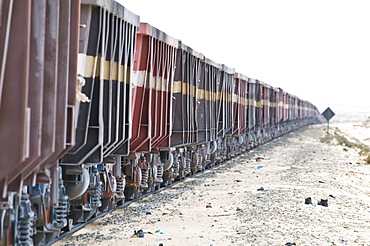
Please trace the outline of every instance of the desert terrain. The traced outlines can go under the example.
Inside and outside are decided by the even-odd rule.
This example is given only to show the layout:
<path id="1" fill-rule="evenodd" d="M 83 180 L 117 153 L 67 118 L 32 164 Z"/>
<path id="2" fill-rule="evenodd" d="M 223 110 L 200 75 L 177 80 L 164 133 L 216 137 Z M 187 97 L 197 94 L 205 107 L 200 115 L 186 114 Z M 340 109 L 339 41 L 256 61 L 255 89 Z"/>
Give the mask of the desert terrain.
<path id="1" fill-rule="evenodd" d="M 322 142 L 326 135 L 326 125 L 313 125 L 299 129 L 239 156 L 222 165 L 195 176 L 162 192 L 147 197 L 123 209 L 119 209 L 101 219 L 97 220 L 74 234 L 54 244 L 67 246 L 108 245 L 148 245 L 152 246 L 191 245 L 309 245 L 370 245 L 370 166 L 359 153 L 359 148 L 346 146 L 335 141 Z M 338 121 L 330 124 L 330 133 L 336 132 L 355 142 L 369 145 L 370 129 L 367 125 L 365 118 L 358 122 Z"/>

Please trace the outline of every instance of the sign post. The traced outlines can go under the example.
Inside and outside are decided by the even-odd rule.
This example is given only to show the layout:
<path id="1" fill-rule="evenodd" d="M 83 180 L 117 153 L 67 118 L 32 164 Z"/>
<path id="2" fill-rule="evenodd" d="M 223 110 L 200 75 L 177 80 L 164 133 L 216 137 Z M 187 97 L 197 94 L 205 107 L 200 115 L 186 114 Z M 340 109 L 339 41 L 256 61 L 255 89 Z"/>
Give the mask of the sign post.
<path id="1" fill-rule="evenodd" d="M 327 133 L 329 133 L 329 121 L 335 114 L 330 108 L 329 106 L 322 114 L 327 121 Z"/>

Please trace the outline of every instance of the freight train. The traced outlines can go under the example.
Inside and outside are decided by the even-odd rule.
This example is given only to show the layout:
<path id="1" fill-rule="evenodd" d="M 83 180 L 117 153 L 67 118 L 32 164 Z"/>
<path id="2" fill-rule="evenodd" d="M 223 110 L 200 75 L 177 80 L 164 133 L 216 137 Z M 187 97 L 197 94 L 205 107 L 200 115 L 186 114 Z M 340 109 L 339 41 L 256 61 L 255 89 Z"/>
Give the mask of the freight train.
<path id="1" fill-rule="evenodd" d="M 227 66 L 214 62 L 176 39 L 148 24 L 139 22 L 139 16 L 134 14 L 113 0 L 14 0 L 0 2 L 0 200 L 0 245 L 45 245 L 76 224 L 85 222 L 99 213 L 111 209 L 129 199 L 133 199 L 207 168 L 212 167 L 263 143 L 304 125 L 320 122 L 322 118 L 314 105 L 284 91 L 236 72 Z"/>

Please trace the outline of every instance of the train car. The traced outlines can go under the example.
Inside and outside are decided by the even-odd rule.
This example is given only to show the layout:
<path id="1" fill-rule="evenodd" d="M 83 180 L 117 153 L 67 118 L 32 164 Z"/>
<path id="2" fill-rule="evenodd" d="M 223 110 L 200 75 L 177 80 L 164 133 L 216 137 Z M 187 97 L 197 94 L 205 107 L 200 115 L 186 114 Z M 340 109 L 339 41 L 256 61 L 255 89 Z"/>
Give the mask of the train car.
<path id="1" fill-rule="evenodd" d="M 249 114 L 248 95 L 248 77 L 239 73 L 234 73 L 234 80 L 233 105 L 233 145 L 235 154 L 238 154 L 247 150 L 248 146 L 248 131 L 249 125 L 248 118 Z"/>
<path id="2" fill-rule="evenodd" d="M 252 79 L 253 78 L 248 78 L 248 92 L 247 96 L 248 102 L 247 108 L 248 106 L 248 131 L 247 129 L 248 136 L 246 140 L 247 148 L 249 149 L 257 145 L 258 139 L 259 119 L 260 121 L 259 116 L 260 114 L 258 113 L 260 109 L 260 97 L 258 89 L 259 85 L 258 80 Z"/>
<path id="3" fill-rule="evenodd" d="M 227 102 L 225 89 L 230 77 L 225 76 L 226 72 L 223 66 L 205 58 L 202 54 L 197 52 L 180 42 L 177 52 L 177 59 L 173 98 L 173 126 L 171 140 L 171 146 L 174 159 L 173 173 L 172 178 L 175 178 L 177 173 L 180 179 L 192 173 L 202 170 L 207 166 L 213 165 L 216 162 L 220 162 L 226 153 L 222 151 L 217 142 L 218 136 L 224 134 L 225 126 L 222 120 L 225 114 L 230 111 L 221 111 L 220 107 L 226 107 Z M 221 151 L 216 153 L 216 149 Z M 223 83 L 223 87 L 219 85 Z M 223 99 L 218 100 L 219 97 Z M 217 121 L 214 119 L 221 119 Z"/>
<path id="4" fill-rule="evenodd" d="M 172 129 L 172 120 L 171 116 L 172 104 L 173 85 L 175 70 L 178 41 L 170 36 L 146 23 L 141 23 L 137 34 L 136 49 L 134 64 L 134 76 L 132 80 L 132 130 L 130 144 L 129 155 L 123 157 L 123 166 L 126 177 L 126 188 L 125 192 L 128 199 L 138 197 L 142 193 L 150 192 L 158 188 L 163 181 L 163 173 L 171 167 L 172 157 L 169 152 L 170 142 L 170 137 Z"/>
<path id="5" fill-rule="evenodd" d="M 290 95 L 289 100 L 289 131 L 290 131 L 296 128 L 298 121 L 298 98 L 294 95 Z"/>
<path id="6" fill-rule="evenodd" d="M 284 132 L 288 132 L 289 130 L 290 108 L 290 94 L 286 92 L 284 92 L 284 122 L 283 124 Z"/>
<path id="7" fill-rule="evenodd" d="M 170 171 L 171 175 L 170 180 L 177 178 L 181 179 L 193 172 L 198 168 L 194 151 L 194 143 L 216 140 L 216 123 L 209 120 L 214 118 L 216 84 L 218 77 L 219 65 L 214 63 L 206 63 L 205 58 L 202 54 L 195 51 L 181 42 L 179 42 L 177 53 L 177 57 L 172 98 L 172 113 L 173 125 L 170 145 L 174 159 L 172 167 Z M 197 121 L 197 112 L 201 117 Z M 200 133 L 197 128 L 201 129 Z"/>
<path id="8" fill-rule="evenodd" d="M 278 136 L 278 129 L 277 125 L 278 121 L 278 109 L 279 98 L 278 89 L 271 86 L 270 93 L 270 135 L 273 139 L 274 138 L 277 136 Z"/>
<path id="9" fill-rule="evenodd" d="M 232 99 L 234 87 L 234 69 L 229 68 L 224 65 L 221 66 L 220 80 L 218 84 L 217 92 L 218 96 L 217 99 L 216 108 L 217 112 L 216 119 L 218 123 L 218 151 L 219 155 L 223 161 L 232 158 L 234 155 L 235 144 L 232 134 L 232 130 L 233 124 L 232 119 L 233 119 L 232 115 L 233 111 Z"/>
<path id="10" fill-rule="evenodd" d="M 277 88 L 278 92 L 278 98 L 276 108 L 277 106 L 277 135 L 282 135 L 280 134 L 284 132 L 283 128 L 284 116 L 284 99 L 285 95 L 283 89 L 279 88 Z"/>
<path id="11" fill-rule="evenodd" d="M 68 198 L 61 188 L 60 179 L 61 170 L 58 166 L 58 159 L 74 144 L 75 138 L 76 93 L 77 75 L 77 61 L 80 6 L 79 1 L 70 1 L 66 0 L 59 3 L 55 1 L 1 1 L 0 6 L 1 16 L 0 41 L 1 51 L 0 80 L 0 147 L 1 151 L 0 160 L 0 189 L 1 193 L 0 202 L 0 245 L 28 245 L 45 243 L 47 237 L 54 237 L 58 231 L 66 225 L 66 220 L 61 213 L 68 211 L 66 202 Z"/>
<path id="12" fill-rule="evenodd" d="M 262 97 L 262 90 L 263 92 L 262 85 L 264 83 L 258 80 L 254 80 L 254 87 L 255 99 L 254 97 L 255 108 L 254 112 L 255 114 L 254 119 L 255 117 L 255 125 L 254 129 L 255 141 L 254 146 L 258 146 L 262 143 L 263 135 L 263 119 L 262 102 L 263 104 Z"/>
<path id="13" fill-rule="evenodd" d="M 262 82 L 237 73 L 231 68 L 213 61 L 174 38 L 146 23 L 139 23 L 139 17 L 113 0 L 92 0 L 34 1 L 0 1 L 0 126 L 0 193 L 0 245 L 45 245 L 76 224 L 86 222 L 101 212 L 107 211 L 123 203 L 190 175 L 221 163 L 239 154 L 303 125 L 323 122 L 323 118 L 314 105 Z"/>
<path id="14" fill-rule="evenodd" d="M 81 4 L 81 24 L 85 26 L 80 32 L 79 53 L 79 77 L 82 82 L 80 88 L 83 94 L 83 100 L 78 105 L 78 114 L 76 132 L 76 143 L 72 149 L 60 159 L 59 165 L 62 169 L 62 177 L 67 194 L 70 199 L 69 203 L 70 207 L 67 215 L 69 226 L 86 221 L 98 213 L 124 201 L 125 174 L 121 167 L 121 156 L 129 155 L 129 142 L 131 134 L 131 82 L 137 30 L 139 26 L 139 16 L 132 13 L 119 4 L 112 0 L 105 1 L 83 0 Z"/>

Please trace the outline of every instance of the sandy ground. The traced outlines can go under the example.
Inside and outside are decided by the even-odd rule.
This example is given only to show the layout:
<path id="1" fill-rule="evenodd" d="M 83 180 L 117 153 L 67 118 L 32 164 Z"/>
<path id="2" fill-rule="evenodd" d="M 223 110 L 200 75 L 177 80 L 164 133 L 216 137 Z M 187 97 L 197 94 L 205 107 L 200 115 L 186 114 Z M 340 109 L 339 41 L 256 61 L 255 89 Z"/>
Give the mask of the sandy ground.
<path id="1" fill-rule="evenodd" d="M 352 141 L 356 141 L 357 140 L 369 146 L 370 146 L 370 126 L 366 125 L 365 127 L 362 122 L 356 122 L 354 123 L 338 123 L 330 124 L 330 128 L 334 130 L 335 130 L 335 128 L 339 129 L 340 131 L 344 133 L 343 135 Z"/>
<path id="2" fill-rule="evenodd" d="M 344 150 L 343 146 L 338 146 L 322 143 L 318 140 L 325 134 L 326 125 L 308 126 L 286 135 L 265 145 L 240 156 L 224 164 L 168 189 L 161 193 L 152 195 L 124 209 L 119 209 L 105 217 L 96 221 L 55 245 L 162 245 L 166 246 L 175 245 L 337 245 L 370 245 L 370 165 L 366 165 L 355 149 Z M 358 136 L 353 125 L 348 125 L 347 134 L 353 133 L 358 140 L 360 135 L 366 140 L 365 128 L 359 130 Z M 144 233 L 144 238 L 132 238 L 133 232 L 141 229 Z M 317 205 L 321 199 L 328 200 L 328 206 Z M 305 204 L 305 199 L 311 197 L 312 204 Z"/>

